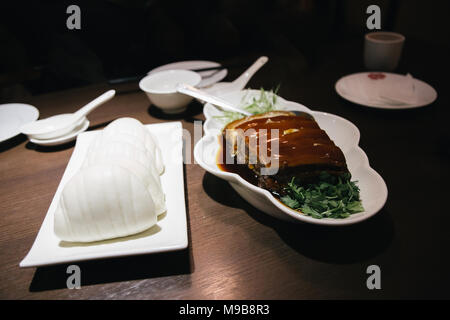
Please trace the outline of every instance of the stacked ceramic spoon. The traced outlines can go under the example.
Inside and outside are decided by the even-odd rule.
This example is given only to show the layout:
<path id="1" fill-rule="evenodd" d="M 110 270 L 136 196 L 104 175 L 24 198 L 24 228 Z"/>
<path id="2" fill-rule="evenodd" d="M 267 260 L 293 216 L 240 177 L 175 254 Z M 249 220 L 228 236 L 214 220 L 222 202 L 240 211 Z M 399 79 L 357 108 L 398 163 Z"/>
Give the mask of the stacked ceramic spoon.
<path id="1" fill-rule="evenodd" d="M 78 134 L 86 130 L 89 126 L 89 122 L 86 117 L 91 112 L 101 105 L 113 98 L 115 94 L 115 90 L 109 90 L 86 105 L 74 113 L 56 115 L 48 118 L 31 122 L 24 125 L 20 128 L 21 133 L 27 135 L 31 142 L 41 145 L 49 146 L 62 144 L 74 140 Z"/>

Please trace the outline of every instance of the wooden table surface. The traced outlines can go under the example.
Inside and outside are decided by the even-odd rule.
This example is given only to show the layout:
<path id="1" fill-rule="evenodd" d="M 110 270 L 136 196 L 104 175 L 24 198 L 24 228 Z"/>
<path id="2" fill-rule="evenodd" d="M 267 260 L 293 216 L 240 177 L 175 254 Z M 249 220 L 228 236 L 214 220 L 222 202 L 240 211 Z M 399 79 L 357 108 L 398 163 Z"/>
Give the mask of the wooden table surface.
<path id="1" fill-rule="evenodd" d="M 361 147 L 366 151 L 372 166 L 385 178 L 389 191 L 388 200 L 384 208 L 373 218 L 354 226 L 334 228 L 287 223 L 275 219 L 250 206 L 225 182 L 207 173 L 197 164 L 186 164 L 184 168 L 189 247 L 182 251 L 79 263 L 82 271 L 82 289 L 70 290 L 66 288 L 66 265 L 36 268 L 19 268 L 19 263 L 31 248 L 73 150 L 73 144 L 51 148 L 36 147 L 21 135 L 0 145 L 0 298 L 15 299 L 330 299 L 361 298 L 448 298 L 450 261 L 448 253 L 450 216 L 448 212 L 449 150 L 448 117 L 449 95 L 445 88 L 446 73 L 438 67 L 446 53 L 429 60 L 425 54 L 404 54 L 403 68 L 434 86 L 439 94 L 438 101 L 425 108 L 396 112 L 359 107 L 343 100 L 334 91 L 334 83 L 340 76 L 362 70 L 360 50 L 346 50 L 341 46 L 339 50 L 328 50 L 311 67 L 303 68 L 301 57 L 281 52 L 270 53 L 271 61 L 250 81 L 250 86 L 270 88 L 281 82 L 280 95 L 289 100 L 298 101 L 312 108 L 338 114 L 355 123 L 361 131 Z M 57 113 L 71 112 L 109 88 L 119 90 L 116 97 L 90 115 L 90 130 L 99 129 L 118 117 L 134 117 L 144 123 L 152 123 L 181 120 L 184 128 L 192 132 L 194 120 L 204 120 L 199 103 L 191 104 L 188 112 L 179 116 L 166 116 L 150 105 L 145 95 L 134 84 L 110 87 L 106 83 L 93 86 L 38 96 L 25 100 L 38 108 L 43 118 Z M 381 268 L 381 290 L 367 290 L 367 267 L 374 264 Z M 243 70 L 230 71 L 231 80 Z M 425 67 L 421 59 L 429 62 Z M 348 44 L 354 47 L 362 43 Z"/>

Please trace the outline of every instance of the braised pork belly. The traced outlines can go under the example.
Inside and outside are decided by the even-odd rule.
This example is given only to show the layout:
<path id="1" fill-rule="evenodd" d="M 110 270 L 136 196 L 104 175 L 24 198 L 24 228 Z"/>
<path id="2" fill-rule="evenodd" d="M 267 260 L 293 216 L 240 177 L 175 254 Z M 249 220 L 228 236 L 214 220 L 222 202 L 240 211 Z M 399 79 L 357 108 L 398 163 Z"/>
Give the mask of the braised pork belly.
<path id="1" fill-rule="evenodd" d="M 266 189 L 277 195 L 283 195 L 283 189 L 294 177 L 304 182 L 314 182 L 323 171 L 333 175 L 340 175 L 348 173 L 346 162 L 343 152 L 334 144 L 325 131 L 321 129 L 315 120 L 304 116 L 299 116 L 287 111 L 273 111 L 267 113 L 251 116 L 231 122 L 225 127 L 221 138 L 223 147 L 218 160 L 220 167 L 224 170 L 240 174 L 243 178 L 254 184 Z"/>

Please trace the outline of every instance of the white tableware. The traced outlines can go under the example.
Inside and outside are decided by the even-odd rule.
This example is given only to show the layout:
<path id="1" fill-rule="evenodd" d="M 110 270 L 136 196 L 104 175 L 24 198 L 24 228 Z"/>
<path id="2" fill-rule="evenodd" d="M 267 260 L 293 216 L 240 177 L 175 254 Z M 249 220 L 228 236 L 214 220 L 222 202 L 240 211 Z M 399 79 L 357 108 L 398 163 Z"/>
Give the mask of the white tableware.
<path id="1" fill-rule="evenodd" d="M 377 71 L 392 71 L 397 67 L 402 51 L 405 39 L 405 37 L 399 33 L 389 32 L 372 32 L 365 35 L 364 52 L 364 62 L 367 69 Z"/>
<path id="2" fill-rule="evenodd" d="M 424 82 L 409 75 L 404 75 L 382 72 L 383 73 L 364 72 L 349 75 L 341 78 L 336 82 L 335 87 L 336 92 L 343 98 L 357 104 L 369 107 L 385 109 L 405 109 L 421 107 L 428 105 L 435 101 L 437 97 L 437 93 L 434 88 Z"/>
<path id="3" fill-rule="evenodd" d="M 31 138 L 29 139 L 32 143 L 43 146 L 53 146 L 65 144 L 75 140 L 79 134 L 85 131 L 86 131 L 90 124 L 89 120 L 85 119 L 87 118 L 82 118 L 81 122 L 80 123 L 77 127 L 75 127 L 73 131 L 63 136 L 51 139 L 35 139 Z"/>
<path id="4" fill-rule="evenodd" d="M 25 134 L 30 138 L 42 140 L 43 139 L 52 139 L 63 136 L 73 131 L 87 115 L 101 105 L 113 98 L 115 94 L 115 90 L 109 90 L 86 105 L 74 113 L 54 115 L 48 118 L 35 121 L 24 125 L 20 128 L 21 132 Z"/>
<path id="5" fill-rule="evenodd" d="M 176 87 L 179 83 L 185 83 L 195 87 L 202 80 L 199 74 L 195 72 L 186 70 L 167 70 L 162 72 L 153 73 L 143 78 L 139 83 L 140 89 L 145 92 L 150 101 L 164 112 L 170 114 L 179 113 L 185 111 L 188 105 L 192 100 L 193 98 L 177 92 Z"/>
<path id="6" fill-rule="evenodd" d="M 248 116 L 252 115 L 251 113 L 245 110 L 240 109 L 234 106 L 228 102 L 216 96 L 210 94 L 206 92 L 195 88 L 186 84 L 177 84 L 177 91 L 192 97 L 194 97 L 222 108 L 228 111 L 237 112 L 241 113 Z"/>
<path id="7" fill-rule="evenodd" d="M 35 121 L 39 117 L 39 113 L 38 109 L 33 106 L 27 104 L 17 103 L 10 103 L 6 104 L 0 104 L 0 142 L 5 141 L 19 134 L 20 134 L 20 127 L 24 124 Z"/>
<path id="8" fill-rule="evenodd" d="M 148 72 L 149 75 L 158 72 L 168 70 L 176 70 L 180 69 L 185 70 L 191 70 L 207 68 L 213 67 L 217 67 L 221 66 L 219 63 L 210 61 L 194 60 L 190 61 L 184 61 L 172 63 L 155 68 Z M 204 88 L 212 85 L 220 81 L 225 78 L 228 72 L 227 69 L 222 69 L 218 70 L 210 70 L 197 72 L 203 79 L 198 83 L 197 87 Z"/>
<path id="9" fill-rule="evenodd" d="M 178 84 L 177 87 L 178 92 L 189 95 L 198 99 L 209 103 L 219 107 L 227 111 L 236 112 L 240 113 L 246 116 L 250 116 L 254 114 L 247 111 L 237 107 L 231 103 L 217 96 L 208 93 L 204 91 L 188 85 L 184 84 Z M 309 118 L 313 118 L 309 112 L 294 110 L 285 110 L 291 112 L 296 115 L 305 116 Z"/>
<path id="10" fill-rule="evenodd" d="M 157 138 L 165 164 L 165 171 L 161 177 L 161 181 L 166 197 L 167 212 L 159 217 L 157 225 L 141 233 L 125 237 L 90 243 L 81 243 L 61 242 L 54 233 L 53 228 L 54 215 L 59 197 L 65 184 L 78 170 L 85 158 L 89 145 L 100 131 L 92 131 L 83 133 L 78 136 L 75 148 L 38 234 L 30 251 L 20 264 L 21 267 L 31 267 L 95 259 L 154 253 L 184 249 L 188 246 L 186 213 L 184 191 L 182 152 L 182 126 L 180 122 L 170 122 L 158 124 L 146 125 L 147 129 Z"/>
<path id="11" fill-rule="evenodd" d="M 318 111 L 313 111 L 300 104 L 285 100 L 279 97 L 276 106 L 277 110 L 295 110 L 307 112 L 312 114 L 320 126 L 341 149 L 345 155 L 348 167 L 352 175 L 352 180 L 357 180 L 361 190 L 360 194 L 365 211 L 360 213 L 354 214 L 345 219 L 316 219 L 302 214 L 289 208 L 273 197 L 269 191 L 258 187 L 248 182 L 237 174 L 223 171 L 217 165 L 217 156 L 220 146 L 218 136 L 222 130 L 224 123 L 218 118 L 222 113 L 219 109 L 210 104 L 205 104 L 204 111 L 206 119 L 204 127 L 205 135 L 196 145 L 194 149 L 194 158 L 200 166 L 210 173 L 229 182 L 232 187 L 247 201 L 254 206 L 264 212 L 278 218 L 290 221 L 299 221 L 314 224 L 337 226 L 348 225 L 360 222 L 367 219 L 377 213 L 385 204 L 387 197 L 387 188 L 383 179 L 375 170 L 370 167 L 368 159 L 364 152 L 358 145 L 360 134 L 356 126 L 347 120 L 338 116 Z M 230 93 L 222 98 L 238 103 L 240 102 L 245 93 L 241 91 Z M 259 95 L 259 91 L 251 90 L 249 97 Z"/>
<path id="12" fill-rule="evenodd" d="M 228 93 L 228 92 L 239 91 L 245 88 L 246 85 L 255 73 L 268 61 L 268 57 L 262 56 L 255 61 L 244 73 L 232 82 L 221 82 L 217 83 L 210 87 L 203 90 L 214 95 L 218 95 Z"/>

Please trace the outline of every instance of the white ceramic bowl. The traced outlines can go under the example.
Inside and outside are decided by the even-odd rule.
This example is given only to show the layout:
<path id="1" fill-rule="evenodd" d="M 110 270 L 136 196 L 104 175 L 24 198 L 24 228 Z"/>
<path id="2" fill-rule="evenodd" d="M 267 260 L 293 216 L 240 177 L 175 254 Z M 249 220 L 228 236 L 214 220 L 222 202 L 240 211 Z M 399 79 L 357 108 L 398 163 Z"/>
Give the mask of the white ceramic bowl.
<path id="1" fill-rule="evenodd" d="M 176 85 L 180 83 L 185 83 L 194 86 L 200 83 L 201 77 L 198 73 L 187 70 L 167 70 L 148 75 L 141 80 L 139 84 L 140 89 L 144 91 L 150 100 L 152 104 L 160 108 L 163 112 L 171 114 L 183 112 L 187 107 L 188 104 L 192 101 L 192 97 L 176 92 Z"/>
<path id="2" fill-rule="evenodd" d="M 375 170 L 370 167 L 368 159 L 363 150 L 358 146 L 360 134 L 358 128 L 348 120 L 332 114 L 312 110 L 300 104 L 282 99 L 278 96 L 276 108 L 280 110 L 292 110 L 305 111 L 311 113 L 320 126 L 341 149 L 345 156 L 353 180 L 357 180 L 361 191 L 360 195 L 365 211 L 360 213 L 353 214 L 349 217 L 344 219 L 334 219 L 330 218 L 316 219 L 302 214 L 284 205 L 279 201 L 268 191 L 249 183 L 237 174 L 223 171 L 217 165 L 216 160 L 220 145 L 218 137 L 221 133 L 224 124 L 215 116 L 219 116 L 223 113 L 211 104 L 205 104 L 204 111 L 206 119 L 204 126 L 205 134 L 194 148 L 194 158 L 201 167 L 210 173 L 229 182 L 232 187 L 247 201 L 255 207 L 268 214 L 281 219 L 291 221 L 298 221 L 322 225 L 339 226 L 357 223 L 367 219 L 377 213 L 385 204 L 388 192 L 384 180 Z M 238 106 L 244 95 L 244 91 L 238 91 L 223 95 L 222 97 Z M 258 90 L 250 90 L 246 96 L 249 100 L 253 96 L 260 95 Z"/>

